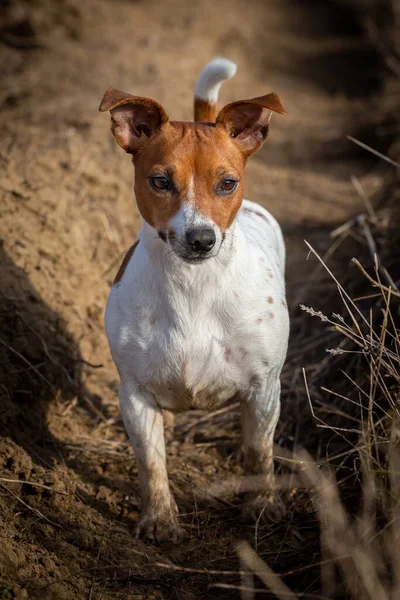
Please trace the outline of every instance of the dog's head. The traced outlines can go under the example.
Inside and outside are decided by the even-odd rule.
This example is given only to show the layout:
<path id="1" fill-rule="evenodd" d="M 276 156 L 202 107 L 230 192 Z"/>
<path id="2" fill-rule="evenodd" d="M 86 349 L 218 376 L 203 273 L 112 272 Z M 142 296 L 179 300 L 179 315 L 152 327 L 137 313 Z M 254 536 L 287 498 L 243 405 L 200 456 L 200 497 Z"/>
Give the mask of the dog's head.
<path id="1" fill-rule="evenodd" d="M 247 158 L 259 149 L 266 139 L 272 112 L 285 113 L 278 96 L 274 93 L 254 99 L 235 102 L 224 107 L 217 116 L 215 123 L 198 123 L 170 121 L 163 107 L 155 101 L 147 98 L 137 97 L 110 88 L 106 91 L 99 110 L 111 112 L 111 128 L 118 144 L 128 153 L 132 154 L 135 167 L 135 192 L 138 208 L 144 220 L 157 231 L 160 238 L 171 247 L 174 252 L 187 262 L 198 262 L 218 254 L 227 230 L 232 224 L 243 200 L 244 188 L 244 168 Z"/>

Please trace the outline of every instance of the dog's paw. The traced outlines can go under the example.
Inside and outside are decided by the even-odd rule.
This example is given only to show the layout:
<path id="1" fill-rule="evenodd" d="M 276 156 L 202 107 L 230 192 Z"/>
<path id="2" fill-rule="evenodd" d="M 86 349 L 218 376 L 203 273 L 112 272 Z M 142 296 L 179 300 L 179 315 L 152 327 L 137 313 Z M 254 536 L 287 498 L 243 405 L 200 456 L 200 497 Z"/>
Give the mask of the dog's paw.
<path id="1" fill-rule="evenodd" d="M 183 537 L 183 531 L 179 524 L 176 510 L 172 506 L 171 509 L 160 511 L 145 509 L 141 512 L 136 528 L 136 538 L 142 538 L 153 543 L 159 544 L 165 542 L 178 543 Z"/>
<path id="2" fill-rule="evenodd" d="M 286 508 L 279 494 L 275 491 L 269 491 L 267 492 L 263 492 L 253 495 L 247 497 L 242 513 L 242 521 L 246 523 L 253 523 L 259 520 L 270 522 L 275 522 L 280 520 L 286 515 Z"/>

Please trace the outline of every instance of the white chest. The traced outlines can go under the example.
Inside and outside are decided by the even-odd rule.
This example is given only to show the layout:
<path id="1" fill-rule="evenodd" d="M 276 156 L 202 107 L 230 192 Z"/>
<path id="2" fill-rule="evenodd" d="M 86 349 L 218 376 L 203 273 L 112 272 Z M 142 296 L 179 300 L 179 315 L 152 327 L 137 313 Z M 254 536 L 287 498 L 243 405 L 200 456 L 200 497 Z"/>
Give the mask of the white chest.
<path id="1" fill-rule="evenodd" d="M 281 335 L 287 336 L 287 312 L 281 287 L 272 281 L 268 272 L 258 268 L 252 270 L 251 283 L 239 273 L 228 282 L 213 289 L 195 285 L 192 289 L 175 289 L 173 294 L 164 289 L 155 292 L 151 283 L 134 286 L 128 307 L 117 295 L 111 295 L 107 312 L 107 330 L 114 359 L 119 370 L 127 373 L 153 393 L 162 407 L 174 410 L 214 408 L 230 400 L 237 394 L 251 394 L 254 387 L 258 386 L 268 371 L 274 368 L 282 359 Z"/>

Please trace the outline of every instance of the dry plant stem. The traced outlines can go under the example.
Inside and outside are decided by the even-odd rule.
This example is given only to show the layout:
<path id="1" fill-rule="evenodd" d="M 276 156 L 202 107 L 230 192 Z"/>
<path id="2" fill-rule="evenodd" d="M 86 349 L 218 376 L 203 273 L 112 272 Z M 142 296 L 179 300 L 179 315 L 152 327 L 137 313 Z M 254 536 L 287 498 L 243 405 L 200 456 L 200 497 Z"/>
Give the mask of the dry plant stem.
<path id="1" fill-rule="evenodd" d="M 266 595 L 270 598 L 272 593 L 268 590 L 240 585 L 227 584 L 219 583 L 209 585 L 209 589 L 217 589 L 236 590 L 241 592 L 242 594 L 241 598 L 244 599 L 248 597 L 243 595 L 245 593 L 254 593 Z M 312 594 L 309 596 L 306 594 L 302 594 L 301 598 L 309 598 L 313 600 L 329 600 L 328 598 Z M 255 598 L 254 594 L 253 596 L 249 596 L 249 598 Z"/>
<path id="2" fill-rule="evenodd" d="M 322 261 L 325 263 L 333 256 L 336 251 L 346 239 L 348 236 L 348 232 L 346 228 L 340 232 L 338 228 L 336 235 L 331 234 L 332 238 L 336 238 L 328 249 L 322 257 Z M 315 281 L 321 270 L 323 267 L 319 263 L 311 274 L 306 285 L 297 296 L 294 300 L 294 305 L 298 304 L 300 300 L 300 297 L 304 297 L 304 294 L 308 292 L 312 285 Z M 349 224 L 349 229 L 351 226 Z"/>
<path id="3" fill-rule="evenodd" d="M 380 581 L 371 557 L 367 550 L 359 543 L 339 498 L 337 484 L 325 476 L 305 451 L 298 454 L 304 461 L 304 469 L 300 472 L 305 484 L 316 489 L 318 493 L 318 498 L 314 498 L 315 505 L 324 531 L 323 540 L 330 554 L 340 566 L 345 576 L 346 583 L 354 598 L 368 598 L 372 600 L 389 600 L 388 596 Z"/>
<path id="4" fill-rule="evenodd" d="M 359 261 L 355 258 L 353 258 L 352 261 L 356 266 L 363 274 L 369 281 L 372 285 L 373 287 L 377 287 L 384 291 L 388 292 L 390 291 L 394 296 L 399 297 L 400 297 L 400 292 L 395 291 L 389 287 L 385 286 L 372 278 L 366 271 Z"/>
<path id="5" fill-rule="evenodd" d="M 305 370 L 306 369 L 302 368 L 303 375 L 307 396 L 310 408 L 313 418 L 321 423 L 317 425 L 317 427 L 326 429 L 330 429 L 336 432 L 353 432 L 358 433 L 359 430 L 350 430 L 346 428 L 334 427 L 326 424 L 323 420 L 316 416 L 312 403 L 307 381 Z"/>
<path id="6" fill-rule="evenodd" d="M 362 229 L 370 252 L 370 255 L 374 261 L 376 256 L 380 265 L 381 262 L 378 255 L 377 250 L 376 244 L 371 232 L 370 228 L 367 222 L 367 218 L 365 214 L 357 216 L 357 221 L 359 225 Z"/>
<path id="7" fill-rule="evenodd" d="M 377 216 L 375 211 L 369 199 L 361 185 L 358 178 L 353 174 L 350 179 L 357 192 L 361 198 L 364 204 L 367 211 L 369 217 L 372 223 L 377 223 Z"/>
<path id="8" fill-rule="evenodd" d="M 400 77 L 400 65 L 398 59 L 390 51 L 388 44 L 383 42 L 382 38 L 382 34 L 379 28 L 376 24 L 372 18 L 367 18 L 365 21 L 366 30 L 370 38 L 381 55 L 385 61 L 387 65 L 393 72 L 397 77 Z M 395 2 L 394 0 L 388 4 L 391 5 L 392 11 L 395 12 Z M 396 17 L 394 20 L 396 21 Z"/>
<path id="9" fill-rule="evenodd" d="M 248 543 L 243 541 L 238 544 L 237 551 L 241 561 L 246 567 L 257 575 L 263 582 L 275 595 L 280 600 L 294 600 L 298 597 L 284 583 L 277 574 L 272 571 L 268 566 L 257 554 Z"/>
<path id="10" fill-rule="evenodd" d="M 151 566 L 173 571 L 177 571 L 181 572 L 201 574 L 208 575 L 214 575 L 221 576 L 226 575 L 226 576 L 251 574 L 251 571 L 243 571 L 239 570 L 235 571 L 233 570 L 229 570 L 221 571 L 223 570 L 203 569 L 195 569 L 184 567 L 170 563 L 154 562 Z"/>
<path id="11" fill-rule="evenodd" d="M 341 235 L 348 232 L 356 223 L 357 221 L 357 217 L 355 217 L 341 225 L 335 229 L 330 233 L 330 237 L 334 239 Z"/>
<path id="12" fill-rule="evenodd" d="M 399 449 L 400 441 L 399 416 L 393 421 L 391 431 L 391 444 L 389 448 L 389 469 L 391 480 L 391 492 L 393 499 L 391 503 L 391 509 L 392 517 L 388 535 L 386 541 L 389 552 L 393 553 L 393 565 L 400 565 L 400 472 L 400 458 Z M 393 573 L 394 577 L 394 581 L 392 593 L 393 598 L 399 597 L 400 593 L 400 568 L 395 568 Z"/>
<path id="13" fill-rule="evenodd" d="M 394 161 L 388 157 L 382 154 L 366 144 L 365 144 L 359 140 L 349 135 L 345 137 L 349 140 L 370 152 L 389 163 L 390 164 L 396 167 L 400 167 L 400 164 Z"/>
<path id="14" fill-rule="evenodd" d="M 38 376 L 41 379 L 47 384 L 52 392 L 55 393 L 55 389 L 48 379 L 40 373 L 36 367 L 30 363 L 31 362 L 27 359 L 21 354 L 11 346 L 9 345 L 1 339 L 0 340 L 0 344 L 1 344 L 9 350 L 29 366 Z"/>
<path id="15" fill-rule="evenodd" d="M 254 587 L 255 589 L 254 580 L 254 575 L 251 573 L 245 573 L 245 571 L 241 576 L 241 600 L 254 600 L 255 598 Z M 246 566 L 241 559 L 240 561 L 241 567 L 244 572 L 246 569 Z"/>
<path id="16" fill-rule="evenodd" d="M 338 289 L 341 294 L 343 299 L 346 298 L 349 303 L 350 303 L 361 318 L 364 323 L 368 326 L 369 324 L 360 309 L 355 305 L 353 301 L 327 266 L 322 260 L 321 258 L 311 245 L 305 240 L 304 240 L 309 249 L 323 265 L 325 269 L 337 285 Z M 354 316 L 351 314 L 352 319 L 354 320 Z M 359 330 L 358 322 L 357 324 L 357 329 Z M 360 337 L 363 338 L 362 334 Z"/>
<path id="17" fill-rule="evenodd" d="M 199 425 L 207 422 L 214 418 L 215 416 L 220 415 L 233 410 L 239 407 L 239 402 L 234 403 L 227 406 L 216 410 L 206 415 L 201 417 L 196 421 L 190 424 L 184 433 L 185 433 L 185 442 L 189 442 L 189 435 L 195 427 Z"/>
<path id="18" fill-rule="evenodd" d="M 62 527 L 58 524 L 52 521 L 44 515 L 38 510 L 32 507 L 16 494 L 0 482 L 0 487 L 2 487 L 6 492 L 12 496 L 17 500 L 24 506 L 35 514 L 49 523 L 53 526 L 58 528 Z"/>
<path id="19" fill-rule="evenodd" d="M 65 495 L 67 496 L 70 495 L 68 492 L 57 490 L 49 486 L 48 486 L 30 481 L 0 477 L 0 481 L 11 483 L 26 484 L 48 490 L 58 494 Z"/>

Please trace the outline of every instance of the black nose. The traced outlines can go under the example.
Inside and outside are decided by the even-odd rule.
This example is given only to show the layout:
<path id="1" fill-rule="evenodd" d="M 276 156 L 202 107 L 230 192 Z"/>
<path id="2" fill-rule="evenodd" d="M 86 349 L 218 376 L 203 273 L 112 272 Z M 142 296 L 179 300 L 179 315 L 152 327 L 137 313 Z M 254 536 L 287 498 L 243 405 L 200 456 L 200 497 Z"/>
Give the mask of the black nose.
<path id="1" fill-rule="evenodd" d="M 187 241 L 192 250 L 196 252 L 209 252 L 214 246 L 216 241 L 216 237 L 213 229 L 194 229 L 187 232 L 186 235 Z"/>

